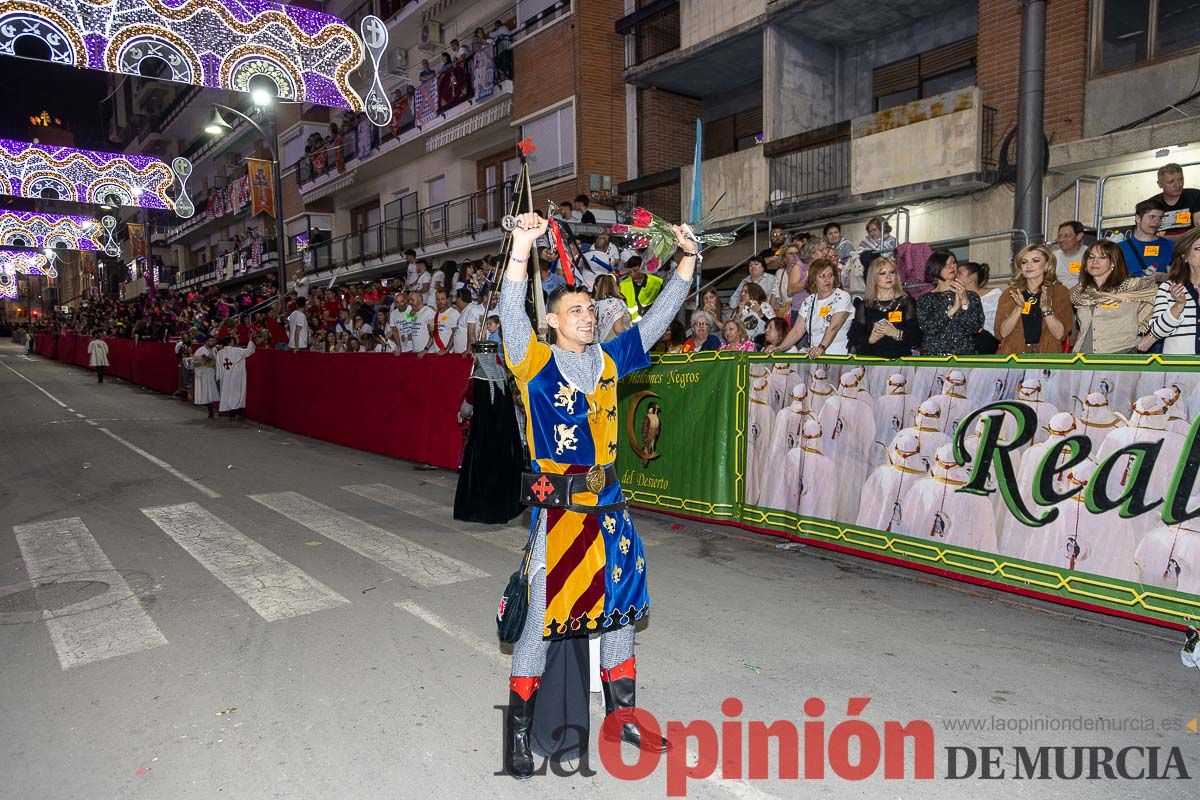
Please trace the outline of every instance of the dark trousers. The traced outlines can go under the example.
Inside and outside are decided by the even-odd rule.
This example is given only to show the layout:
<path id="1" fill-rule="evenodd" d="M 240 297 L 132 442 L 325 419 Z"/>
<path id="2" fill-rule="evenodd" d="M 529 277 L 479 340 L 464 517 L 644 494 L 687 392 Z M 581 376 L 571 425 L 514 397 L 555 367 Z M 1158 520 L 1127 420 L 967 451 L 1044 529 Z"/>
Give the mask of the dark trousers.
<path id="1" fill-rule="evenodd" d="M 95 368 L 98 378 L 98 383 L 103 383 L 104 379 L 104 374 L 105 366 L 96 366 Z"/>

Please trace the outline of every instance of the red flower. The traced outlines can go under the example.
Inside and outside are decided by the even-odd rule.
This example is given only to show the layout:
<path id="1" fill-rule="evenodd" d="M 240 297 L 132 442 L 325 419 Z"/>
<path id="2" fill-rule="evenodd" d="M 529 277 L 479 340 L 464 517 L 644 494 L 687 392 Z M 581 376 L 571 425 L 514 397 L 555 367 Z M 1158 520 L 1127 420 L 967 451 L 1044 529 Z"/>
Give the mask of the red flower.
<path id="1" fill-rule="evenodd" d="M 628 232 L 629 226 L 621 224 L 617 224 L 612 226 L 611 233 L 616 234 L 624 234 Z"/>
<path id="2" fill-rule="evenodd" d="M 652 219 L 652 214 L 645 209 L 638 207 L 633 210 L 633 225 L 637 227 L 646 227 L 650 226 Z"/>

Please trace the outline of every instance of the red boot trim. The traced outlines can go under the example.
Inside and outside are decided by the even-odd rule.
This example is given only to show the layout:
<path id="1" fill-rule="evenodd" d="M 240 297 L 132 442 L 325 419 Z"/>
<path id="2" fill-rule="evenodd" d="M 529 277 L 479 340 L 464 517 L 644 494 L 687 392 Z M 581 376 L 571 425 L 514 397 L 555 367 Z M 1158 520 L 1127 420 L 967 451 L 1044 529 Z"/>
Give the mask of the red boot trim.
<path id="1" fill-rule="evenodd" d="M 510 676 L 510 690 L 520 696 L 522 700 L 527 702 L 540 685 L 540 677 L 524 677 Z"/>
<path id="2" fill-rule="evenodd" d="M 610 682 L 626 678 L 636 679 L 636 657 L 632 657 L 609 670 L 601 669 L 601 677 L 603 682 Z"/>

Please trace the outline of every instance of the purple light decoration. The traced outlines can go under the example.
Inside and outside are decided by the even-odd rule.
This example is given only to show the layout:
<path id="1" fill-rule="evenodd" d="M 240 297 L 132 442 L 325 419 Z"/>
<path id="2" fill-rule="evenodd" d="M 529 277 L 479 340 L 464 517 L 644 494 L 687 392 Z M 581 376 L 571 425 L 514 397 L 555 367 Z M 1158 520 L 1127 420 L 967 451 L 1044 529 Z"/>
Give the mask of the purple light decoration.
<path id="1" fill-rule="evenodd" d="M 95 204 L 103 203 L 110 194 L 116 197 L 119 205 L 158 209 L 174 209 L 174 200 L 166 193 L 177 180 L 172 167 L 162 160 L 147 156 L 102 152 L 0 139 L 0 194 L 42 200 L 44 191 L 48 189 L 60 199 L 77 202 Z"/>
<path id="2" fill-rule="evenodd" d="M 102 228 L 96 220 L 88 217 L 15 211 L 0 212 L 0 245 L 13 246 L 23 241 L 28 248 L 52 248 L 70 250 L 99 250 L 98 236 L 102 233 Z"/>
<path id="3" fill-rule="evenodd" d="M 364 46 L 357 33 L 337 16 L 263 0 L 17 0 L 0 0 L 0 55 L 15 55 L 15 42 L 29 35 L 47 44 L 52 62 L 116 73 L 138 75 L 141 61 L 152 56 L 168 63 L 167 80 L 246 92 L 252 79 L 263 78 L 273 81 L 281 98 L 361 111 L 364 104 L 348 78 L 363 62 Z"/>
<path id="4" fill-rule="evenodd" d="M 8 250 L 0 249 L 0 274 L 7 275 L 11 282 L 15 274 L 38 275 L 57 279 L 58 273 L 51 260 L 41 253 L 34 253 L 16 250 Z"/>

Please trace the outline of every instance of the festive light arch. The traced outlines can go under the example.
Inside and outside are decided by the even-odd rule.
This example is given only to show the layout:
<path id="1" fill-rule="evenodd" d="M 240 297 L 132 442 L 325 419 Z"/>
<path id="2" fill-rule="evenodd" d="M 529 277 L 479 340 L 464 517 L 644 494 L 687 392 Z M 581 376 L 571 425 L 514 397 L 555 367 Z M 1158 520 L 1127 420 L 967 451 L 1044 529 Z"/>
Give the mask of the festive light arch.
<path id="1" fill-rule="evenodd" d="M 0 55 L 16 55 L 16 43 L 25 37 L 34 37 L 47 45 L 52 62 L 123 74 L 139 75 L 144 60 L 158 57 L 170 67 L 169 81 L 248 92 L 250 79 L 260 75 L 273 80 L 281 98 L 300 100 L 311 104 L 364 111 L 377 126 L 390 122 L 390 105 L 379 101 L 378 58 L 386 44 L 386 26 L 375 17 L 364 18 L 363 27 L 368 43 L 337 16 L 294 6 L 283 6 L 270 0 L 0 0 Z M 348 78 L 363 62 L 365 53 L 370 54 L 373 79 L 366 104 L 351 85 Z"/>
<path id="2" fill-rule="evenodd" d="M 58 272 L 52 260 L 42 253 L 13 250 L 0 250 L 0 273 L 6 274 L 15 281 L 13 277 L 17 274 L 36 275 L 51 278 L 58 278 Z"/>
<path id="3" fill-rule="evenodd" d="M 13 196 L 42 199 L 47 188 L 59 199 L 83 203 L 121 205 L 171 210 L 181 217 L 191 217 L 195 210 L 186 190 L 186 181 L 192 170 L 190 162 L 178 157 L 169 164 L 154 157 L 92 151 L 0 139 L 0 192 Z"/>
<path id="4" fill-rule="evenodd" d="M 33 212 L 7 211 L 0 213 L 0 247 L 58 248 L 72 250 L 99 250 L 102 227 L 96 220 L 88 217 L 49 214 Z"/>

